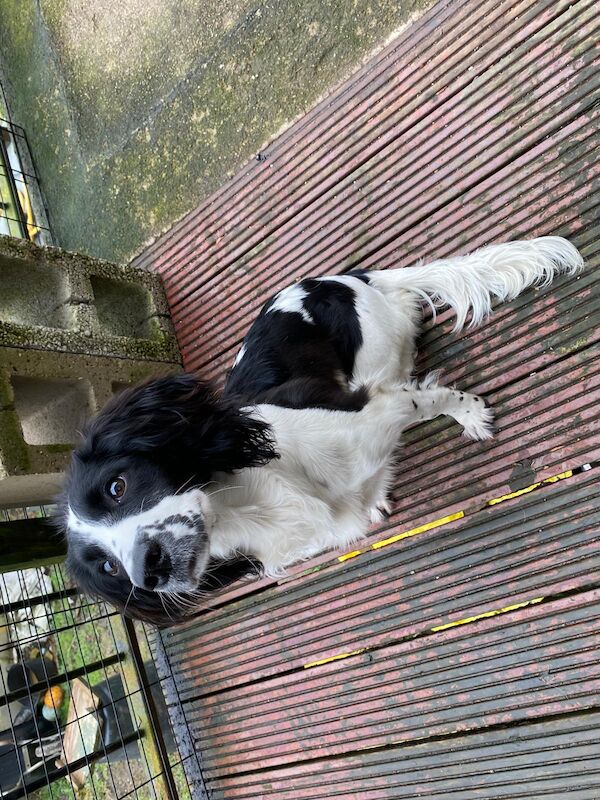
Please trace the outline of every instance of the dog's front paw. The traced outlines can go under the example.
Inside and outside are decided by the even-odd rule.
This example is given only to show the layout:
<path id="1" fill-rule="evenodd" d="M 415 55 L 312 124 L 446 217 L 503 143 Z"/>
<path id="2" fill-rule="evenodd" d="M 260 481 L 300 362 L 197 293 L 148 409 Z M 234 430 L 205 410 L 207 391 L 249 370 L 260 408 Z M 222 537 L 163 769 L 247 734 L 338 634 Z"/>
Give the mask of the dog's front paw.
<path id="1" fill-rule="evenodd" d="M 382 522 L 391 516 L 392 510 L 392 503 L 385 499 L 377 502 L 377 505 L 373 506 L 369 511 L 370 524 L 377 524 Z"/>
<path id="2" fill-rule="evenodd" d="M 494 410 L 487 406 L 485 400 L 481 397 L 465 393 L 460 421 L 464 429 L 463 434 L 467 437 L 474 440 L 483 440 L 491 438 L 494 433 L 493 422 L 494 424 Z"/>

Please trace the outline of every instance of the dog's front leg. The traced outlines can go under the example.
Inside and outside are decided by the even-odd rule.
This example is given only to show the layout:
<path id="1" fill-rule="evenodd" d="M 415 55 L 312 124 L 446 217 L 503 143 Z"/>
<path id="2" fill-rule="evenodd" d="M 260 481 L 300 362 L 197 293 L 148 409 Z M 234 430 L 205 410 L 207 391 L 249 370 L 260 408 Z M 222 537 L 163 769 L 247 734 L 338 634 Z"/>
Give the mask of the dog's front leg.
<path id="1" fill-rule="evenodd" d="M 405 404 L 411 416 L 410 424 L 432 419 L 444 415 L 451 416 L 464 427 L 464 435 L 471 439 L 480 440 L 490 438 L 493 434 L 493 412 L 486 404 L 483 398 L 473 394 L 435 385 L 423 386 L 405 389 Z"/>
<path id="2" fill-rule="evenodd" d="M 474 439 L 485 439 L 492 435 L 493 412 L 487 408 L 483 399 L 472 394 L 437 386 L 432 375 L 424 384 L 418 385 L 398 385 L 377 391 L 362 412 L 364 423 L 356 428 L 355 435 L 360 436 L 362 442 L 357 448 L 361 454 L 357 459 L 357 463 L 362 463 L 362 471 L 365 476 L 372 474 L 365 482 L 365 502 L 372 523 L 379 523 L 393 510 L 387 496 L 393 477 L 392 454 L 403 430 L 413 424 L 443 415 L 451 416 L 463 425 L 465 435 Z"/>

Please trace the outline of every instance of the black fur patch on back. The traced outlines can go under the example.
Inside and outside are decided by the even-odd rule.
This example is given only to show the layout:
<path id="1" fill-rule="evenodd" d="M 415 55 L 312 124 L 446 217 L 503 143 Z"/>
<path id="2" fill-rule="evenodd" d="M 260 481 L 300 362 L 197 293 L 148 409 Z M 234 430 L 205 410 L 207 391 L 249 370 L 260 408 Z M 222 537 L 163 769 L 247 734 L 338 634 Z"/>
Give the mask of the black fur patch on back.
<path id="1" fill-rule="evenodd" d="M 368 399 L 366 390 L 350 391 L 347 381 L 351 378 L 356 354 L 362 343 L 362 335 L 355 305 L 356 295 L 351 286 L 332 280 L 306 279 L 297 284 L 306 294 L 302 305 L 312 322 L 306 320 L 300 312 L 292 311 L 271 310 L 273 299 L 265 305 L 244 340 L 244 356 L 230 371 L 225 388 L 225 395 L 241 398 L 247 402 L 272 404 L 297 408 L 313 407 L 353 411 L 360 410 Z"/>
<path id="2" fill-rule="evenodd" d="M 363 270 L 357 269 L 359 270 L 353 270 L 346 275 L 357 278 L 363 282 L 368 285 L 370 284 L 369 275 L 369 270 Z"/>

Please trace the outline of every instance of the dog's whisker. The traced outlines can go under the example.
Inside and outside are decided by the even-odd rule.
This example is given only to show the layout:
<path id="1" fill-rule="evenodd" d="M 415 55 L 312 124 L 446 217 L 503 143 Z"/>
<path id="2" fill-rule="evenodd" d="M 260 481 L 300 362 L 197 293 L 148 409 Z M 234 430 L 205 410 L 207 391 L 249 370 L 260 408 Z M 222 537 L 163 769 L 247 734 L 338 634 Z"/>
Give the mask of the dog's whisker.
<path id="1" fill-rule="evenodd" d="M 175 495 L 179 495 L 183 490 L 186 486 L 192 482 L 196 476 L 192 475 L 175 491 Z M 201 488 L 199 487 L 191 487 L 194 488 Z"/>
<path id="2" fill-rule="evenodd" d="M 128 605 L 133 595 L 135 598 L 134 589 L 135 591 L 135 587 L 132 583 L 131 589 L 128 596 L 123 609 L 123 614 L 125 614 L 127 610 Z"/>
<path id="3" fill-rule="evenodd" d="M 176 607 L 183 608 L 190 611 L 195 611 L 198 607 L 198 602 L 199 597 L 194 594 L 190 594 L 177 592 L 169 593 L 169 598 Z"/>
<path id="4" fill-rule="evenodd" d="M 159 593 L 161 603 L 165 612 L 169 618 L 173 621 L 173 618 L 166 605 L 165 602 L 164 598 L 162 597 L 162 593 Z"/>
<path id="5" fill-rule="evenodd" d="M 246 488 L 242 485 L 228 485 L 215 490 L 212 492 L 206 494 L 209 498 L 215 495 L 230 489 L 241 489 Z"/>

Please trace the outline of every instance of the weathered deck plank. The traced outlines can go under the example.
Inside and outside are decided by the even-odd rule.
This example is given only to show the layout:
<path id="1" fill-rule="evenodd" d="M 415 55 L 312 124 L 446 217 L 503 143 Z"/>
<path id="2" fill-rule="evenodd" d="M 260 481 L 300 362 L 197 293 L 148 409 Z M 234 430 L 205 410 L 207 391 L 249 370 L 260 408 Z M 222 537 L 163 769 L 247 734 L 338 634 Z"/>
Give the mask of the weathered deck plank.
<path id="1" fill-rule="evenodd" d="M 198 703 L 188 717 L 210 775 L 227 773 L 233 769 L 260 769 L 316 758 L 329 757 L 371 747 L 379 747 L 557 714 L 595 708 L 600 690 L 600 664 L 596 647 L 599 629 L 600 594 L 597 590 L 545 604 L 540 604 L 445 631 L 334 662 L 220 695 L 215 704 Z M 239 729 L 240 715 L 234 705 L 236 697 L 245 707 L 250 720 L 248 730 Z"/>
<path id="2" fill-rule="evenodd" d="M 596 763 L 599 744 L 600 714 L 594 713 L 585 718 L 572 717 L 429 742 L 371 752 L 365 751 L 327 765 L 325 775 L 323 761 L 310 762 L 270 771 L 267 778 L 244 774 L 221 779 L 214 800 L 269 800 L 274 797 L 289 800 L 300 796 L 309 800 L 376 800 L 426 798 L 438 800 L 520 800 L 525 797 L 535 800 L 562 800 L 566 796 L 584 800 L 596 800 L 600 791 L 600 774 Z"/>
<path id="3" fill-rule="evenodd" d="M 526 199 L 530 230 L 521 235 L 534 234 L 530 205 L 552 203 L 558 213 L 562 196 L 569 190 L 569 207 L 575 204 L 573 189 L 581 175 L 582 160 L 589 159 L 591 172 L 598 173 L 594 134 L 598 126 L 598 111 L 593 107 L 599 91 L 597 55 L 594 46 L 600 19 L 597 8 L 588 10 L 588 15 L 596 15 L 583 41 L 573 36 L 573 49 L 584 49 L 579 70 L 574 68 L 560 40 L 548 56 L 551 69 L 558 68 L 556 95 L 546 97 L 547 81 L 538 83 L 543 96 L 536 98 L 525 76 L 522 97 L 514 98 L 514 87 L 506 101 L 514 100 L 510 116 L 499 111 L 483 136 L 478 133 L 471 148 L 468 131 L 446 140 L 454 143 L 454 157 L 430 153 L 428 139 L 424 139 L 422 152 L 411 136 L 390 145 L 383 163 L 395 171 L 393 180 L 377 173 L 353 174 L 346 200 L 334 189 L 324 206 L 312 211 L 311 219 L 295 219 L 229 269 L 217 273 L 213 282 L 201 282 L 196 293 L 177 287 L 180 302 L 172 306 L 175 318 L 180 324 L 180 342 L 192 368 L 208 368 L 212 375 L 219 375 L 237 347 L 251 317 L 270 293 L 301 276 L 339 271 L 352 266 L 399 266 L 420 257 L 432 258 L 511 236 L 520 222 L 518 204 Z M 442 244 L 447 227 L 462 237 L 450 250 Z M 560 225 L 558 219 L 552 228 L 544 213 L 537 219 L 537 232 L 550 231 Z M 484 213 L 479 239 L 466 239 L 466 233 Z M 507 205 L 511 212 L 510 230 L 490 231 L 489 227 L 507 218 Z M 339 206 L 349 202 L 355 216 L 347 220 L 339 214 Z M 218 325 L 217 307 L 220 314 L 227 310 L 228 326 Z M 536 86 L 539 78 L 534 58 L 530 77 Z M 490 92 L 481 91 L 483 107 L 490 106 Z M 294 245 L 287 245 L 287 227 L 296 226 L 290 234 Z M 195 332 L 200 322 L 204 333 L 200 341 Z M 521 182 L 533 185 L 528 196 Z M 557 35 L 563 35 L 563 27 L 557 23 Z M 376 196 L 377 190 L 384 192 L 382 202 Z M 215 352 L 224 354 L 215 364 Z M 580 153 L 574 145 L 581 139 Z M 447 133 L 442 121 L 440 131 Z"/>
<path id="4" fill-rule="evenodd" d="M 595 219 L 600 202 L 600 193 L 590 196 L 589 187 L 597 182 L 600 171 L 600 157 L 595 136 L 600 112 L 596 110 L 590 119 L 579 119 L 572 125 L 584 127 L 584 148 L 573 155 L 573 161 L 567 164 L 561 156 L 575 140 L 575 132 L 560 130 L 556 137 L 543 141 L 543 148 L 555 145 L 546 160 L 543 153 L 526 155 L 508 163 L 507 167 L 436 212 L 424 212 L 423 219 L 403 234 L 395 235 L 392 222 L 400 215 L 404 219 L 405 209 L 389 208 L 387 217 L 377 221 L 376 230 L 381 232 L 381 241 L 374 242 L 375 253 L 356 262 L 356 266 L 375 267 L 393 267 L 422 258 L 432 258 L 469 251 L 489 242 L 552 233 L 576 234 L 578 229 Z M 209 310 L 205 305 L 205 290 L 201 289 L 196 297 L 197 311 L 183 314 L 179 321 L 179 338 L 183 354 L 192 369 L 203 368 L 211 377 L 220 378 L 232 361 L 245 329 L 262 304 L 273 291 L 300 277 L 339 271 L 343 265 L 340 261 L 317 268 L 304 268 L 300 262 L 292 272 L 284 273 L 277 268 L 272 279 L 267 281 L 264 274 L 251 277 L 256 281 L 238 301 L 239 310 L 226 313 L 227 325 L 214 328 Z M 194 326 L 207 330 L 200 339 L 193 334 Z M 225 291 L 222 297 L 223 307 L 228 305 Z M 210 343 L 215 346 L 211 356 Z M 582 173 L 582 162 L 587 166 Z"/>
<path id="5" fill-rule="evenodd" d="M 391 642 L 417 635 L 454 620 L 588 585 L 600 565 L 599 527 L 600 521 L 600 479 L 593 472 L 579 475 L 557 487 L 544 487 L 517 503 L 498 504 L 475 516 L 418 534 L 342 563 L 335 557 L 327 568 L 301 581 L 280 584 L 235 604 L 230 604 L 212 612 L 197 630 L 167 633 L 164 639 L 171 649 L 172 664 L 180 671 L 179 693 L 183 700 L 215 694 L 206 704 L 218 710 L 222 698 L 214 693 L 291 670 L 302 670 L 307 663 L 363 648 L 374 649 Z"/>

